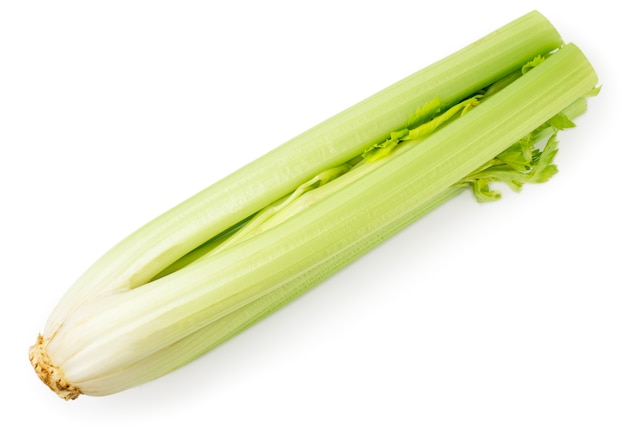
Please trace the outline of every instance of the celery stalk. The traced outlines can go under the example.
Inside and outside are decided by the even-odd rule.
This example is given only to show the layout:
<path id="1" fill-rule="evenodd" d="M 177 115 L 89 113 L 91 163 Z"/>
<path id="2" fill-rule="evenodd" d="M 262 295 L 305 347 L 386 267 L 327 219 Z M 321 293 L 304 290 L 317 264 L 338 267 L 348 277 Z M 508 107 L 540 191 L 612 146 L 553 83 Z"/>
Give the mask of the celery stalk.
<path id="1" fill-rule="evenodd" d="M 31 350 L 31 360 L 41 378 L 63 398 L 70 399 L 82 394 L 107 395 L 144 383 L 182 366 L 282 306 L 464 189 L 467 179 L 530 133 L 544 133 L 543 125 L 567 108 L 580 113 L 579 101 L 597 85 L 596 73 L 576 45 L 562 45 L 557 33 L 542 16 L 534 11 L 482 40 L 425 69 L 314 128 L 188 200 L 127 238 L 98 262 L 73 286 L 54 312 L 37 344 Z M 406 138 L 396 152 L 370 163 L 359 158 L 362 153 L 403 127 L 409 114 L 438 98 L 442 116 L 464 98 L 483 95 L 475 109 L 456 115 L 419 140 Z M 180 259 L 226 231 L 226 239 L 201 258 Z M 537 55 L 555 52 L 525 74 L 509 77 Z M 277 205 L 278 221 L 262 210 Z M 308 180 L 331 171 L 324 183 Z M 290 195 L 295 191 L 296 208 L 292 210 Z M 303 196 L 296 189 L 308 182 Z M 239 240 L 235 226 L 245 233 Z M 486 89 L 503 79 L 499 87 Z"/>
<path id="2" fill-rule="evenodd" d="M 507 74 L 538 54 L 545 54 L 563 44 L 560 35 L 539 12 L 531 12 L 444 59 L 410 76 L 320 124 L 254 161 L 152 221 L 120 243 L 94 264 L 67 292 L 46 324 L 45 334 L 52 335 L 72 309 L 89 298 L 132 289 L 149 281 L 174 262 L 200 245 L 280 198 L 319 172 L 347 161 L 403 124 L 407 116 L 424 104 L 438 98 L 444 103 L 453 103 Z"/>

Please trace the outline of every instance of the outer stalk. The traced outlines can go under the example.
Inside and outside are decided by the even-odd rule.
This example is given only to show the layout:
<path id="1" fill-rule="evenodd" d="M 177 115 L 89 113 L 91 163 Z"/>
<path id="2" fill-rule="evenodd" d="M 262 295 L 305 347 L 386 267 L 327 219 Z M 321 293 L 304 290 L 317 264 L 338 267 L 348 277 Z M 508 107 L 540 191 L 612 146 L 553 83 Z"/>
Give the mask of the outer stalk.
<path id="1" fill-rule="evenodd" d="M 577 47 L 569 44 L 540 65 L 472 111 L 421 142 L 418 148 L 408 149 L 385 164 L 273 229 L 148 284 L 135 288 L 131 292 L 108 296 L 77 308 L 47 345 L 49 357 L 64 370 L 66 380 L 85 394 L 103 395 L 119 391 L 160 376 L 198 356 L 311 287 L 390 236 L 457 191 L 450 189 L 455 183 L 592 89 L 597 81 L 594 71 Z M 340 185 L 341 177 L 327 185 Z"/>
<path id="2" fill-rule="evenodd" d="M 448 57 L 412 75 L 302 134 L 225 178 L 146 225 L 116 246 L 91 267 L 66 294 L 50 317 L 43 333 L 48 340 L 55 334 L 68 315 L 83 302 L 141 286 L 181 257 L 211 238 L 288 193 L 320 171 L 345 162 L 404 123 L 406 116 L 425 103 L 438 96 L 445 103 L 452 103 L 506 75 L 537 54 L 548 52 L 563 44 L 559 34 L 539 12 L 531 12 Z"/>

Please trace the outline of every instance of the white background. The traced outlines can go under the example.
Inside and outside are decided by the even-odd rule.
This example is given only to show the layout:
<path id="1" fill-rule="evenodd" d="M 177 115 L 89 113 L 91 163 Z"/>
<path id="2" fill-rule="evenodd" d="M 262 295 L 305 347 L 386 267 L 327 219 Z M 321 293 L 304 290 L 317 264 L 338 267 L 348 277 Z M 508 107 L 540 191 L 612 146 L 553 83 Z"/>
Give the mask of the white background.
<path id="1" fill-rule="evenodd" d="M 267 1 L 4 1 L 0 3 L 0 226 L 2 389 L 1 439 L 146 439 L 158 435 L 172 439 L 267 440 L 626 440 L 626 314 L 624 207 L 624 23 L 616 2 L 517 2 L 319 1 L 307 2 Z M 120 239 L 155 216 L 256 157 L 341 110 L 533 9 L 542 11 L 569 41 L 577 42 L 597 69 L 604 89 L 574 130 L 561 135 L 560 172 L 550 183 L 527 188 L 494 204 L 479 205 L 467 193 L 446 204 L 284 309 L 190 365 L 158 381 L 112 396 L 63 402 L 39 382 L 27 361 L 27 351 L 62 293 L 85 268 Z"/>

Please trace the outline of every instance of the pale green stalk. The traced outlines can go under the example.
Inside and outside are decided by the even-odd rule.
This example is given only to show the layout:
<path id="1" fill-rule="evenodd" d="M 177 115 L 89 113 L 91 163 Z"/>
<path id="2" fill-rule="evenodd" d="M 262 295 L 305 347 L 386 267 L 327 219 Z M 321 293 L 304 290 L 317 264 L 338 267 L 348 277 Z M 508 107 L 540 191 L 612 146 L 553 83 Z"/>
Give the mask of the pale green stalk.
<path id="1" fill-rule="evenodd" d="M 412 141 L 378 167 L 350 179 L 350 171 L 318 189 L 325 194 L 305 209 L 295 213 L 276 226 L 189 264 L 159 279 L 134 287 L 131 291 L 108 295 L 72 306 L 71 314 L 65 315 L 49 341 L 44 341 L 48 356 L 63 370 L 65 379 L 80 392 L 93 395 L 110 394 L 158 377 L 183 365 L 266 315 L 338 270 L 459 191 L 457 183 L 586 94 L 596 85 L 597 79 L 592 67 L 575 45 L 566 45 L 544 62 L 493 95 L 468 113 L 444 126 L 423 140 Z M 348 161 L 363 150 L 362 146 L 342 161 Z M 334 161 L 317 170 L 325 170 L 342 162 Z M 276 200 L 290 192 L 283 192 Z"/>
<path id="2" fill-rule="evenodd" d="M 244 167 L 154 220 L 121 242 L 92 266 L 67 292 L 49 318 L 44 331 L 46 340 L 54 336 L 69 315 L 83 303 L 118 292 L 124 292 L 144 285 L 182 257 L 287 194 L 318 173 L 347 161 L 405 123 L 405 118 L 417 108 L 438 97 L 445 106 L 454 103 L 511 72 L 538 54 L 545 54 L 563 44 L 559 34 L 541 14 L 533 11 L 469 46 L 399 82 L 315 127 Z"/>

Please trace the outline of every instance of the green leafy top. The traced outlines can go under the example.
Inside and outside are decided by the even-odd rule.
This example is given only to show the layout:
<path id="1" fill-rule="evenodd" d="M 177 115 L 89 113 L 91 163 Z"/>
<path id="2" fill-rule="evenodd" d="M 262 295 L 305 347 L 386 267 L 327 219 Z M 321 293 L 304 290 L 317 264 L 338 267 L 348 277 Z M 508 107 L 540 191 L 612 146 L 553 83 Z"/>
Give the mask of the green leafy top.
<path id="1" fill-rule="evenodd" d="M 545 57 L 540 55 L 537 55 L 534 59 L 526 63 L 521 69 L 521 74 L 524 75 L 530 71 L 533 68 L 545 61 Z"/>
<path id="2" fill-rule="evenodd" d="M 367 161 L 376 161 L 391 154 L 401 142 L 412 140 L 418 140 L 427 137 L 440 127 L 445 124 L 456 118 L 464 115 L 469 111 L 480 103 L 484 95 L 478 94 L 459 103 L 442 112 L 440 99 L 436 98 L 419 109 L 410 117 L 405 128 L 392 132 L 384 142 L 374 145 L 365 150 L 362 156 Z"/>
<path id="3" fill-rule="evenodd" d="M 477 200 L 482 202 L 498 200 L 501 196 L 500 192 L 491 188 L 489 183 L 502 182 L 508 185 L 514 191 L 519 192 L 524 184 L 545 182 L 558 172 L 557 166 L 553 162 L 558 150 L 557 134 L 560 130 L 576 126 L 563 111 L 498 155 L 486 164 L 457 183 L 456 186 L 470 186 Z M 548 139 L 543 149 L 536 147 L 537 142 L 546 133 L 546 129 L 552 130 L 552 134 Z"/>

